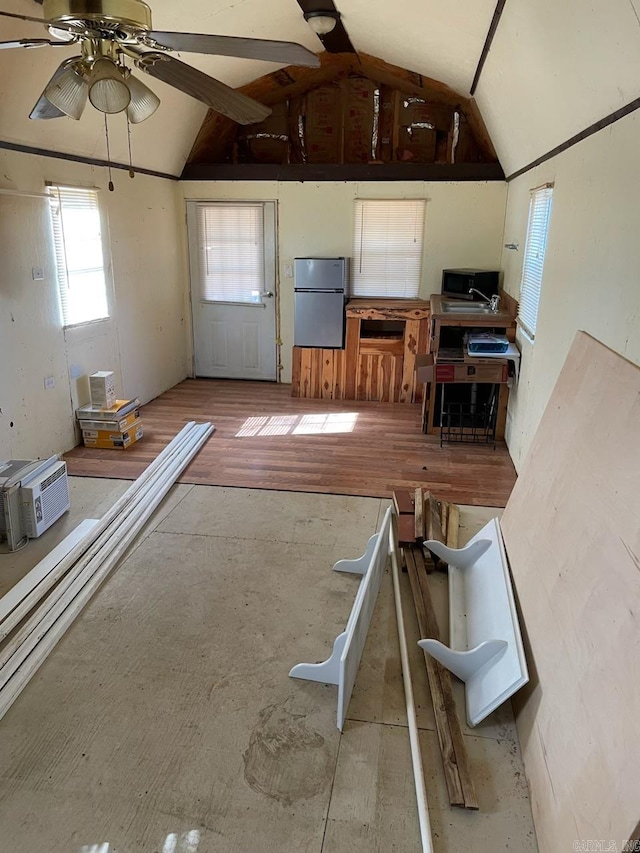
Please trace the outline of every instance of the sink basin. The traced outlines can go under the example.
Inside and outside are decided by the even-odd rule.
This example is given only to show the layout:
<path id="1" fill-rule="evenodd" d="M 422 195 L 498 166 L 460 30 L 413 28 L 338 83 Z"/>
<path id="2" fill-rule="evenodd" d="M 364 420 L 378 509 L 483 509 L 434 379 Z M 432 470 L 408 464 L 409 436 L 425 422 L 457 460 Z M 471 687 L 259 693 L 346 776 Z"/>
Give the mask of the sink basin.
<path id="1" fill-rule="evenodd" d="M 470 302 L 463 303 L 456 301 L 443 301 L 442 305 L 444 313 L 484 314 L 482 315 L 498 313 L 493 311 L 489 305 Z"/>

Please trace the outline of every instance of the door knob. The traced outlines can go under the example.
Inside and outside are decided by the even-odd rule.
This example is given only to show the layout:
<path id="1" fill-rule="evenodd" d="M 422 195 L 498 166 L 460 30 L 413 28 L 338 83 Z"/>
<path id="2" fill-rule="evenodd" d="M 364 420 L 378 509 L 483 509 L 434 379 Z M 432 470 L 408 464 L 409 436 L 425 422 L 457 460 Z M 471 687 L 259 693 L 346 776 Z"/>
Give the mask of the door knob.
<path id="1" fill-rule="evenodd" d="M 266 292 L 261 292 L 260 296 L 265 297 L 272 298 L 274 295 L 275 294 L 271 291 L 264 291 Z"/>

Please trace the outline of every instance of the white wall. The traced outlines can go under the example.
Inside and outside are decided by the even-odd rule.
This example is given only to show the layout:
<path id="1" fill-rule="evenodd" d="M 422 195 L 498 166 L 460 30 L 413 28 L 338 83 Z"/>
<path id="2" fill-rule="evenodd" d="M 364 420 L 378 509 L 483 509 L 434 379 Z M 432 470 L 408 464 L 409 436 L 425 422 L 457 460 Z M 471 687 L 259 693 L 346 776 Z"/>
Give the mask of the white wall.
<path id="1" fill-rule="evenodd" d="M 323 182 L 319 183 L 269 182 L 185 182 L 180 184 L 185 199 L 229 199 L 274 200 L 278 202 L 279 295 L 282 347 L 282 381 L 290 382 L 293 339 L 293 280 L 284 276 L 285 266 L 298 256 L 353 256 L 353 203 L 355 198 L 427 198 L 424 259 L 420 296 L 427 299 L 431 293 L 440 291 L 442 268 L 468 266 L 499 268 L 505 207 L 506 185 L 500 182 L 405 182 Z"/>
<path id="2" fill-rule="evenodd" d="M 509 188 L 504 242 L 519 242 L 520 252 L 504 250 L 502 263 L 507 291 L 518 298 L 528 211 L 529 189 L 550 180 L 555 182 L 536 339 L 532 345 L 522 333 L 518 339 L 522 350 L 522 376 L 517 392 L 511 394 L 506 438 L 516 467 L 520 467 L 577 329 L 584 330 L 631 361 L 640 364 L 640 175 L 637 165 L 640 146 L 640 113 L 636 112 L 510 183 Z"/>
<path id="3" fill-rule="evenodd" d="M 110 319 L 64 331 L 61 324 L 49 215 L 45 199 L 0 194 L 0 430 L 0 458 L 36 457 L 69 449 L 76 444 L 74 407 L 88 401 L 88 374 L 102 368 L 116 371 L 118 394 L 148 401 L 184 378 L 187 372 L 187 313 L 184 245 L 182 241 L 181 204 L 177 182 L 137 175 L 133 181 L 122 171 L 114 172 L 115 192 L 108 192 L 106 170 L 65 161 L 0 150 L 0 188 L 43 194 L 47 181 L 99 187 L 109 223 L 113 288 Z M 43 267 L 44 281 L 32 281 L 32 267 Z M 56 388 L 45 391 L 44 378 L 53 375 Z M 69 379 L 72 367 L 80 371 L 80 379 Z"/>

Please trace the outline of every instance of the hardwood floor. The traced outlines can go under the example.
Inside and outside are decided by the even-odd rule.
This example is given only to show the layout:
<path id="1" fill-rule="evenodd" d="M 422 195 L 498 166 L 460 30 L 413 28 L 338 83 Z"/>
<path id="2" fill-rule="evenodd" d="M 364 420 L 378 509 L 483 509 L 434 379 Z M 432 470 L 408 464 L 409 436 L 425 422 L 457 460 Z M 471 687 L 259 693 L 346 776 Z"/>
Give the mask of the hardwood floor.
<path id="1" fill-rule="evenodd" d="M 438 439 L 420 432 L 420 405 L 303 399 L 290 397 L 291 385 L 223 380 L 186 380 L 143 407 L 144 439 L 124 451 L 77 447 L 65 456 L 70 475 L 135 479 L 188 420 L 213 422 L 217 431 L 179 479 L 183 483 L 383 497 L 389 497 L 394 489 L 420 486 L 431 489 L 436 496 L 456 503 L 504 507 L 515 481 L 515 470 L 504 444 L 494 449 L 485 446 L 451 445 L 440 448 Z"/>

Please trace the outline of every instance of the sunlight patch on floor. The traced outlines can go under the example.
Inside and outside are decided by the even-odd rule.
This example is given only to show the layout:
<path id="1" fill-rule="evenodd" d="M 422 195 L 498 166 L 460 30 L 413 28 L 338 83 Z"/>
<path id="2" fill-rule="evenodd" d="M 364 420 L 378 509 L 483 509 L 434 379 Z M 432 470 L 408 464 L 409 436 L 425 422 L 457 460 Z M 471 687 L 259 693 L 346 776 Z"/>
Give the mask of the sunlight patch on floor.
<path id="1" fill-rule="evenodd" d="M 332 434 L 353 432 L 358 418 L 358 413 L 326 413 L 322 414 L 259 416 L 247 418 L 235 437 L 259 437 L 291 434 L 295 435 Z"/>

